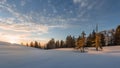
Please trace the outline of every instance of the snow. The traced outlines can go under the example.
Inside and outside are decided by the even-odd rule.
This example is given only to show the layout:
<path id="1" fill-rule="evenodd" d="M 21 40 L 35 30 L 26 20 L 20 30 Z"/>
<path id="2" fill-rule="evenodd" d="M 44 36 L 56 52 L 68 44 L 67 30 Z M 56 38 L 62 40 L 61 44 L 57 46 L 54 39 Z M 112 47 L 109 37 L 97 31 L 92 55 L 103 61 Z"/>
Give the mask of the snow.
<path id="1" fill-rule="evenodd" d="M 71 48 L 66 48 L 49 50 L 45 50 L 33 48 L 19 45 L 12 45 L 14 44 L 5 45 L 7 44 L 3 45 L 4 44 L 0 45 L 0 68 L 120 68 L 120 46 L 108 47 L 104 47 L 103 51 L 95 51 L 95 48 L 87 48 L 86 53 L 80 53 L 80 52 L 75 50 Z"/>

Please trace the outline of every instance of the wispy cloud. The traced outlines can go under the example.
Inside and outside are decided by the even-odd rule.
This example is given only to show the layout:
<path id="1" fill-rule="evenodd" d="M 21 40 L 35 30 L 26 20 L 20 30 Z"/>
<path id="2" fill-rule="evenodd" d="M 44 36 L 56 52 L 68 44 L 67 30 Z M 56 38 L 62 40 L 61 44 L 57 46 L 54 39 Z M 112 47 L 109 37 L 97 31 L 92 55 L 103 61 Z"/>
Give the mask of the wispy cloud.
<path id="1" fill-rule="evenodd" d="M 26 4 L 25 0 L 21 0 L 21 6 L 24 6 Z"/>
<path id="2" fill-rule="evenodd" d="M 2 18 L 1 16 L 0 21 L 0 25 L 1 23 L 0 28 L 5 29 L 18 31 L 33 32 L 38 32 L 36 31 L 43 33 L 41 32 L 46 33 L 48 31 L 48 27 L 42 24 L 36 24 L 36 23 L 32 21 L 32 16 L 31 15 L 27 15 L 17 12 L 18 11 L 14 9 L 16 8 L 12 8 L 14 7 L 8 4 L 7 3 L 4 7 L 4 5 L 0 5 L 0 8 L 2 8 L 6 10 L 12 14 L 13 16 L 14 17 Z"/>
<path id="3" fill-rule="evenodd" d="M 63 5 L 62 3 L 57 6 L 56 6 L 52 4 L 52 0 L 48 0 L 48 1 L 47 5 L 48 4 L 47 8 L 43 6 L 45 6 L 46 5 L 41 5 L 44 7 L 41 7 L 40 11 L 35 11 L 32 7 L 30 11 L 24 10 L 25 12 L 22 11 L 18 8 L 17 7 L 18 5 L 17 6 L 14 2 L 14 4 L 10 4 L 6 1 L 8 0 L 1 0 L 0 3 L 0 8 L 3 13 L 6 13 L 10 16 L 4 17 L 0 16 L 0 28 L 1 30 L 5 30 L 6 32 L 8 31 L 12 31 L 12 32 L 17 34 L 22 33 L 22 32 L 27 34 L 28 35 L 21 34 L 22 37 L 26 37 L 26 39 L 29 39 L 28 34 L 28 33 L 32 34 L 29 36 L 33 36 L 32 33 L 39 34 L 39 35 L 43 35 L 49 33 L 50 30 L 52 29 L 61 28 L 59 29 L 64 29 L 78 26 L 79 27 L 83 24 L 81 23 L 88 24 L 87 22 L 88 22 L 91 17 L 90 13 L 89 13 L 91 9 L 96 9 L 96 6 L 100 6 L 98 0 L 72 0 L 72 4 L 73 4 L 78 7 L 74 10 L 73 11 L 74 7 L 70 7 L 70 5 L 68 2 L 69 7 L 68 5 L 67 8 L 63 8 L 66 7 L 66 4 Z M 29 0 L 19 0 L 21 1 L 17 3 L 17 5 L 18 3 L 20 8 L 21 6 L 23 10 L 25 6 L 28 5 L 27 1 Z M 36 7 L 40 7 L 38 5 L 32 4 Z M 51 7 L 50 11 L 48 10 L 50 6 L 50 9 Z M 59 10 L 59 8 L 62 8 L 62 10 Z M 58 2 L 54 3 L 57 4 L 57 3 Z M 26 9 L 28 9 L 27 7 Z M 17 32 L 19 33 L 16 33 Z"/>
<path id="4" fill-rule="evenodd" d="M 1 24 L 2 23 L 12 24 L 8 26 L 12 26 L 12 28 L 18 30 L 23 30 L 24 32 L 23 28 L 25 28 L 25 30 L 30 31 L 35 31 L 33 30 L 38 29 L 38 31 L 45 32 L 49 32 L 47 31 L 51 28 L 54 28 L 59 27 L 57 28 L 69 27 L 67 26 L 71 24 L 68 23 L 74 22 L 78 22 L 79 20 L 79 22 L 83 21 L 87 21 L 89 19 L 85 18 L 84 17 L 85 13 L 86 15 L 87 10 L 83 9 L 85 10 L 80 9 L 79 13 L 80 12 L 77 16 L 79 17 L 77 18 L 78 17 L 72 18 L 65 18 L 61 16 L 49 17 L 47 17 L 38 12 L 29 11 L 31 12 L 26 14 L 16 11 L 18 10 L 13 6 L 15 5 L 8 5 L 10 4 L 6 3 L 5 4 L 6 0 L 2 2 L 4 2 L 4 6 L 2 3 L 0 6 L 0 8 L 2 8 L 6 10 L 13 15 L 13 17 L 7 18 L 5 18 L 1 20 Z M 88 4 L 89 3 L 88 0 L 73 0 L 74 3 L 80 3 L 81 7 L 85 7 L 86 6 L 90 8 Z M 15 28 L 15 26 L 19 26 L 21 28 Z M 26 1 L 22 0 L 21 2 L 25 2 Z"/>
<path id="5" fill-rule="evenodd" d="M 88 2 L 89 4 L 88 0 L 74 0 L 72 1 L 76 4 L 80 4 L 80 7 L 84 7 L 88 6 Z"/>
<path id="6" fill-rule="evenodd" d="M 5 4 L 7 1 L 8 0 L 0 0 L 0 4 Z"/>
<path id="7" fill-rule="evenodd" d="M 14 31 L 21 32 L 36 32 L 43 33 L 47 33 L 48 29 L 48 27 L 43 25 L 37 25 L 33 23 L 26 24 L 22 23 L 24 24 L 15 23 L 17 24 L 10 24 L 4 23 L 0 23 L 0 27 L 1 29 Z"/>

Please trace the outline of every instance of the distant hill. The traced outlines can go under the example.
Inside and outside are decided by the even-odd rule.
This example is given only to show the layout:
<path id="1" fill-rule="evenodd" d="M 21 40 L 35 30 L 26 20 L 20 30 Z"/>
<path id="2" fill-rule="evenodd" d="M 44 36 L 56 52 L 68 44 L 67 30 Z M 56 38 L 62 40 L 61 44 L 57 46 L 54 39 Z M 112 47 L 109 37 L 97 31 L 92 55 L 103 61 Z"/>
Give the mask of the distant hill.
<path id="1" fill-rule="evenodd" d="M 16 43 L 12 44 L 8 42 L 0 41 L 0 46 L 5 45 L 21 45 Z"/>
<path id="2" fill-rule="evenodd" d="M 10 45 L 12 43 L 1 41 L 0 40 L 0 45 Z"/>

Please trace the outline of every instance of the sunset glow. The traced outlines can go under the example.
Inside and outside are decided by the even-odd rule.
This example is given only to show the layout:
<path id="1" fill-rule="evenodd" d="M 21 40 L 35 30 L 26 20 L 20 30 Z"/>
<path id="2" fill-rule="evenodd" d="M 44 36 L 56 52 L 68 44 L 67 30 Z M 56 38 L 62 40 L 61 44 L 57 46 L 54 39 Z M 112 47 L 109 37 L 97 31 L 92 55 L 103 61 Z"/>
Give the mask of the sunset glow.
<path id="1" fill-rule="evenodd" d="M 9 37 L 9 42 L 12 43 L 18 43 L 18 38 L 16 37 Z"/>

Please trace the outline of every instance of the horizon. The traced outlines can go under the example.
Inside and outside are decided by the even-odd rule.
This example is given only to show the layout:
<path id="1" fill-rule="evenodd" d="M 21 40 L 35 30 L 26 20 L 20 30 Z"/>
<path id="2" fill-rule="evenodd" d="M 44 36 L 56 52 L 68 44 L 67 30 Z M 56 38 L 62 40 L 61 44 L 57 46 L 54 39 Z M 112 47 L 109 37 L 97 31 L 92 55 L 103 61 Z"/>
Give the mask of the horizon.
<path id="1" fill-rule="evenodd" d="M 114 29 L 116 29 L 117 26 L 120 25 L 120 8 L 120 0 L 97 0 L 55 0 L 13 0 L 15 1 L 7 0 L 1 0 L 0 3 L 0 37 L 1 35 L 0 41 L 3 41 L 13 43 L 19 43 L 23 42 L 40 41 L 42 44 L 46 42 L 52 38 L 54 38 L 57 40 L 65 40 L 65 39 L 67 35 L 71 35 L 77 37 L 81 34 L 82 31 L 85 31 L 87 35 L 91 33 L 96 27 L 96 24 L 100 25 L 99 26 L 99 31 Z"/>

